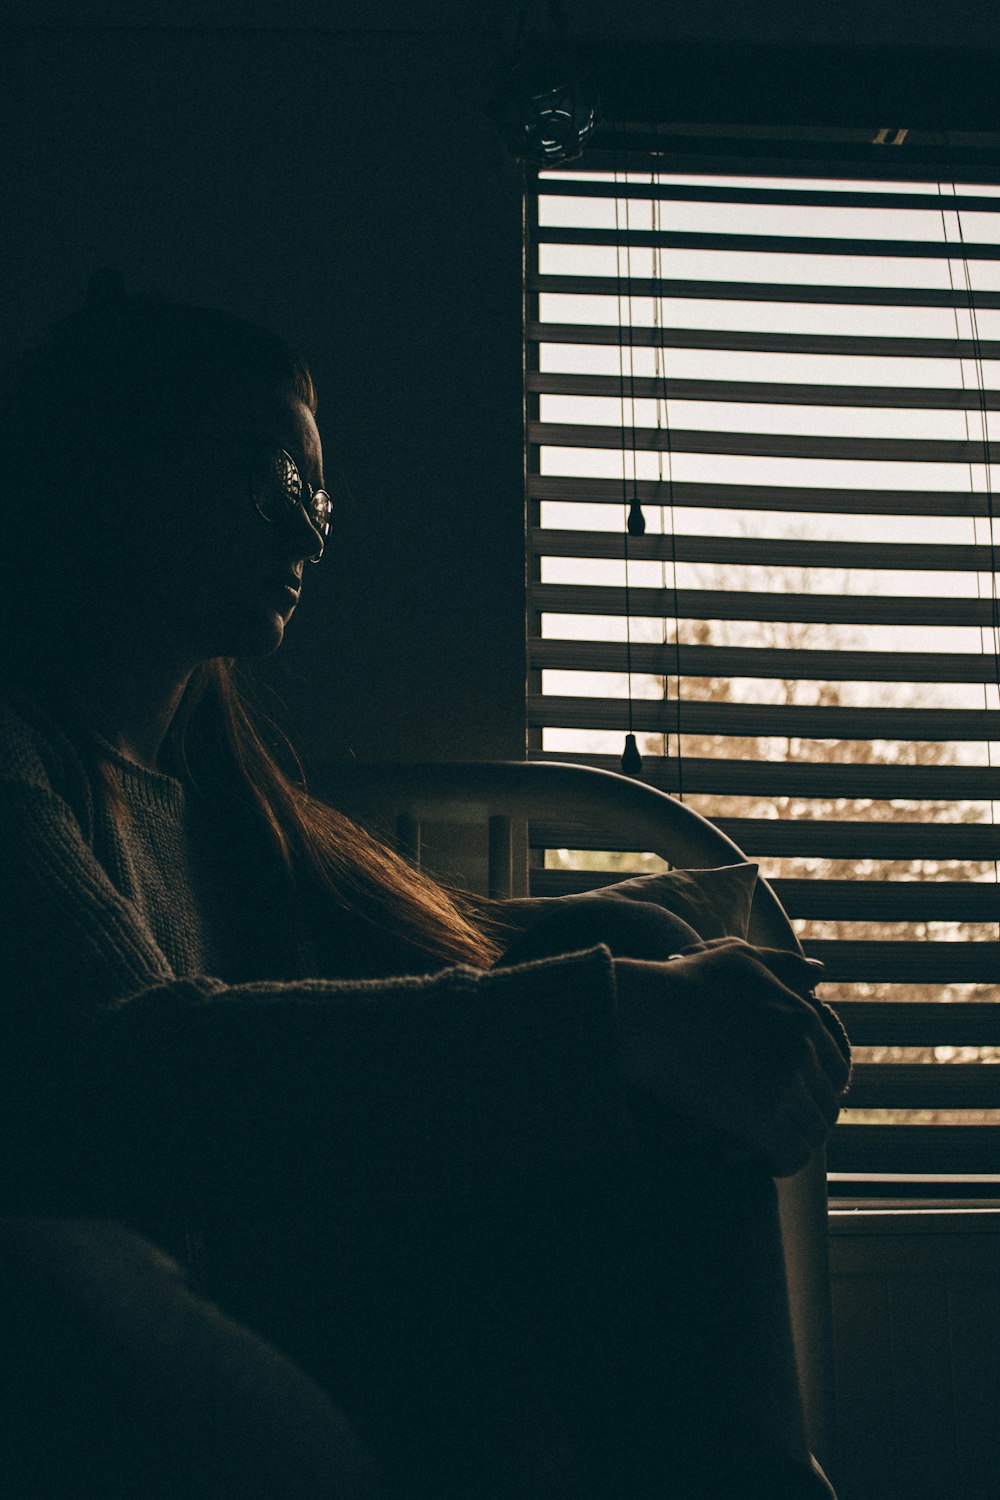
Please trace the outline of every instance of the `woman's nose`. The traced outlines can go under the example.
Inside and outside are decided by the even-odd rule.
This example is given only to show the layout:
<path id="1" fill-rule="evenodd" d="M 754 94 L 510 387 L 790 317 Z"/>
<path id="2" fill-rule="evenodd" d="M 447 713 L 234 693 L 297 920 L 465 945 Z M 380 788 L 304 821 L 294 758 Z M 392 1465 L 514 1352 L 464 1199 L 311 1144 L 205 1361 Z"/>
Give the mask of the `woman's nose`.
<path id="1" fill-rule="evenodd" d="M 289 534 L 294 551 L 294 555 L 315 562 L 319 561 L 324 551 L 325 539 L 312 520 L 300 499 L 293 509 L 289 508 Z"/>

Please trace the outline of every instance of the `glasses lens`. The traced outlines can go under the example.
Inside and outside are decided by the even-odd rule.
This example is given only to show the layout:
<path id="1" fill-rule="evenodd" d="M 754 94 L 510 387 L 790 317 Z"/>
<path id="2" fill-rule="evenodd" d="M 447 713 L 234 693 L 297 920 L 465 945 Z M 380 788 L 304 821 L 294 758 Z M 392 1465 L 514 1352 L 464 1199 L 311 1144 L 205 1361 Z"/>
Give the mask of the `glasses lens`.
<path id="1" fill-rule="evenodd" d="M 330 531 L 332 511 L 332 500 L 328 493 L 322 489 L 314 492 L 307 507 L 310 519 L 323 538 L 328 537 Z"/>
<path id="2" fill-rule="evenodd" d="M 302 505 L 311 523 L 319 534 L 320 542 L 310 561 L 319 561 L 323 551 L 323 544 L 330 531 L 332 500 L 325 490 L 309 491 L 307 499 L 303 494 L 303 484 L 294 460 L 283 450 L 273 450 L 262 454 L 255 467 L 252 481 L 254 502 L 258 511 L 266 520 L 276 523 L 286 519 L 291 511 Z"/>
<path id="3" fill-rule="evenodd" d="M 296 466 L 285 450 L 273 450 L 263 455 L 255 468 L 253 482 L 253 494 L 255 503 L 261 515 L 271 522 L 279 522 L 288 512 L 289 508 L 299 502 L 302 492 L 302 483 Z"/>

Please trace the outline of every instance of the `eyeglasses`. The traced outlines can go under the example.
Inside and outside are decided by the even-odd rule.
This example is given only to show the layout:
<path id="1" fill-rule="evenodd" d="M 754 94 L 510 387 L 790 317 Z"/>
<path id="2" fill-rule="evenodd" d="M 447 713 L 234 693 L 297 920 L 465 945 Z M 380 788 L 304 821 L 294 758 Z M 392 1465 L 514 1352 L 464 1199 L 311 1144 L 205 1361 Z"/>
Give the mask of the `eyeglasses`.
<path id="1" fill-rule="evenodd" d="M 304 484 L 294 461 L 287 451 L 280 449 L 266 449 L 259 454 L 253 466 L 251 478 L 251 490 L 257 511 L 269 523 L 279 523 L 286 520 L 300 506 L 320 539 L 318 549 L 308 557 L 309 562 L 320 562 L 330 530 L 333 503 L 327 491 Z"/>

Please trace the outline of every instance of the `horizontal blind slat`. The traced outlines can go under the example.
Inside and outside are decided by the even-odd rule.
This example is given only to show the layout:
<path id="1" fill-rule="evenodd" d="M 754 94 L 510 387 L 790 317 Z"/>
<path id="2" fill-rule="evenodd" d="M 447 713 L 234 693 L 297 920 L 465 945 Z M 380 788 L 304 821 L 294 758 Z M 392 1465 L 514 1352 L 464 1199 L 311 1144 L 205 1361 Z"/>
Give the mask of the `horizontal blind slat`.
<path id="1" fill-rule="evenodd" d="M 646 673 L 663 676 L 749 678 L 789 680 L 909 683 L 996 683 L 1000 678 L 1000 657 L 989 655 L 906 652 L 695 646 L 667 642 L 661 645 L 535 639 L 529 640 L 529 663 L 535 669 Z"/>
<path id="2" fill-rule="evenodd" d="M 627 485 L 628 500 L 634 495 L 643 504 L 708 508 L 763 510 L 817 514 L 889 514 L 954 517 L 989 517 L 996 504 L 995 498 L 984 492 L 929 490 L 880 490 L 860 488 L 846 489 L 827 487 L 748 485 L 629 479 Z M 531 474 L 528 478 L 528 494 L 531 499 L 607 503 L 622 507 L 624 486 L 621 480 Z"/>
<path id="3" fill-rule="evenodd" d="M 873 1108 L 898 1109 L 1000 1109 L 1000 1067 L 988 1064 L 855 1064 L 850 1087 L 842 1102 L 843 1107 L 850 1109 Z"/>
<path id="4" fill-rule="evenodd" d="M 880 819 L 826 821 L 797 817 L 793 819 L 758 819 L 720 818 L 711 820 L 749 855 L 780 857 L 785 856 L 893 860 L 930 860 L 995 861 L 1000 859 L 1000 826 L 990 823 L 885 821 Z"/>
<path id="5" fill-rule="evenodd" d="M 629 700 L 552 694 L 528 696 L 529 723 L 544 727 L 611 729 L 748 737 L 771 736 L 782 738 L 944 741 L 988 742 L 998 729 L 995 710 L 883 708 L 854 708 L 679 700 Z"/>
<path id="6" fill-rule="evenodd" d="M 907 1173 L 996 1172 L 1000 1156 L 1000 1126 L 948 1125 L 869 1125 L 837 1124 L 827 1142 L 826 1150 L 828 1170 L 832 1172 L 903 1172 Z"/>
<path id="7" fill-rule="evenodd" d="M 1000 1046 L 1000 1006 L 988 1003 L 939 1001 L 926 1002 L 837 1001 L 835 1008 L 855 1046 L 891 1045 L 900 1046 Z"/>
<path id="8" fill-rule="evenodd" d="M 779 798 L 783 796 L 880 800 L 986 801 L 1000 800 L 1000 767 L 984 765 L 939 766 L 812 761 L 751 761 L 712 756 L 698 757 L 644 756 L 641 780 L 669 794 L 718 794 Z M 528 753 L 531 760 L 574 763 L 619 772 L 621 756 L 584 752 L 532 750 Z"/>
<path id="9" fill-rule="evenodd" d="M 610 614 L 687 619 L 820 622 L 830 624 L 959 625 L 992 628 L 996 611 L 991 599 L 882 596 L 878 597 L 819 594 L 788 594 L 747 591 L 732 593 L 716 590 L 630 588 L 627 610 L 624 588 L 593 585 L 531 584 L 528 603 L 533 610 L 574 614 Z"/>
<path id="10" fill-rule="evenodd" d="M 528 441 L 539 446 L 580 447 L 648 452 L 691 453 L 842 460 L 975 464 L 1000 462 L 1000 441 L 845 437 L 792 434 L 718 431 L 692 429 L 533 422 L 528 422 Z"/>
<path id="11" fill-rule="evenodd" d="M 926 387 L 840 386 L 737 381 L 716 381 L 653 376 L 568 374 L 553 372 L 529 371 L 526 378 L 527 388 L 534 393 L 607 396 L 624 401 L 647 398 L 773 405 L 797 405 L 979 411 L 1000 409 L 1000 391 L 981 391 L 974 389 L 938 389 Z"/>
<path id="12" fill-rule="evenodd" d="M 624 527 L 618 532 L 576 531 L 553 528 L 534 528 L 529 537 L 535 555 L 623 560 L 626 548 L 629 560 L 695 562 L 794 567 L 965 572 L 991 572 L 1000 560 L 1000 542 L 990 545 L 849 542 L 658 533 L 647 532 L 642 536 L 625 536 Z"/>
<path id="13" fill-rule="evenodd" d="M 949 942 L 834 940 L 807 939 L 802 942 L 806 953 L 821 960 L 826 966 L 825 978 L 831 981 L 905 983 L 996 983 L 1000 970 L 1000 943 L 981 941 L 973 943 Z"/>
<path id="14" fill-rule="evenodd" d="M 538 196 L 575 197 L 642 201 L 773 205 L 863 208 L 875 210 L 922 210 L 936 213 L 962 211 L 1000 212 L 1000 198 L 981 195 L 943 195 L 931 192 L 908 194 L 840 191 L 828 189 L 785 189 L 665 183 L 654 184 L 619 181 L 600 181 L 551 178 L 538 182 Z"/>
<path id="15" fill-rule="evenodd" d="M 880 306 L 993 309 L 1000 306 L 1000 292 L 959 289 L 892 287 L 872 287 L 763 282 L 719 281 L 670 277 L 621 277 L 564 275 L 533 272 L 526 278 L 529 290 L 580 295 L 635 296 L 657 296 L 669 299 L 681 299 Z"/>
<path id="16" fill-rule="evenodd" d="M 891 239 L 720 233 L 633 229 L 600 229 L 539 226 L 535 232 L 536 243 L 581 246 L 613 246 L 710 251 L 745 252 L 753 254 L 791 254 L 904 258 L 909 259 L 1000 260 L 1000 245 L 987 242 L 895 240 Z"/>
<path id="17" fill-rule="evenodd" d="M 803 857 L 810 856 L 845 859 L 877 858 L 884 861 L 916 859 L 986 861 L 1000 860 L 1000 825 L 987 823 L 833 820 L 797 816 L 784 818 L 711 818 L 712 822 L 749 856 Z M 606 829 L 591 829 L 564 822 L 532 822 L 528 841 L 533 849 L 564 849 L 637 853 L 635 842 Z"/>
<path id="18" fill-rule="evenodd" d="M 994 882 L 931 880 L 882 881 L 861 879 L 841 880 L 775 878 L 769 882 L 790 917 L 818 920 L 848 920 L 856 922 L 1000 922 L 1000 885 Z"/>
<path id="19" fill-rule="evenodd" d="M 914 358 L 931 358 L 943 360 L 1000 358 L 1000 340 L 835 335 L 823 334 L 768 333 L 736 330 L 640 327 L 621 329 L 613 325 L 529 322 L 525 331 L 529 343 L 610 345 L 616 347 L 734 350 L 749 352 Z"/>
<path id="20" fill-rule="evenodd" d="M 904 181 L 925 184 L 964 182 L 991 186 L 1000 180 L 1000 156 L 994 134 L 919 140 L 909 131 L 904 150 L 873 142 L 873 130 L 793 130 L 782 128 L 748 128 L 737 131 L 687 125 L 637 129 L 632 124 L 624 128 L 617 124 L 598 129 L 587 145 L 586 170 L 598 172 L 666 172 L 672 174 L 844 180 Z M 580 171 L 580 162 L 545 169 L 554 173 Z"/>

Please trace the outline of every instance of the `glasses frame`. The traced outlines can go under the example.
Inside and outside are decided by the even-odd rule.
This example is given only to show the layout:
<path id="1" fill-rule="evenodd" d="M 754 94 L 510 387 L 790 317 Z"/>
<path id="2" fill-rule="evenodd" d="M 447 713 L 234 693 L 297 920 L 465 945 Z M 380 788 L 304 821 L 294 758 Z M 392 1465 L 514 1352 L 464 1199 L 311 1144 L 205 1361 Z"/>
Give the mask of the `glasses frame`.
<path id="1" fill-rule="evenodd" d="M 266 446 L 259 450 L 252 464 L 249 483 L 256 510 L 268 524 L 279 524 L 292 510 L 301 509 L 307 520 L 320 539 L 318 551 L 306 557 L 309 562 L 318 563 L 322 558 L 331 527 L 332 500 L 326 488 L 314 488 L 302 479 L 298 466 L 287 450 L 276 446 Z M 259 491 L 258 472 L 267 458 L 273 462 L 276 458 L 285 462 L 293 485 L 297 485 L 298 494 L 293 494 L 285 487 L 282 497 L 284 504 L 279 500 L 280 509 L 277 514 L 270 514 L 263 508 Z M 313 508 L 318 498 L 325 502 L 323 520 L 316 517 Z M 281 487 L 275 484 L 276 495 Z"/>

